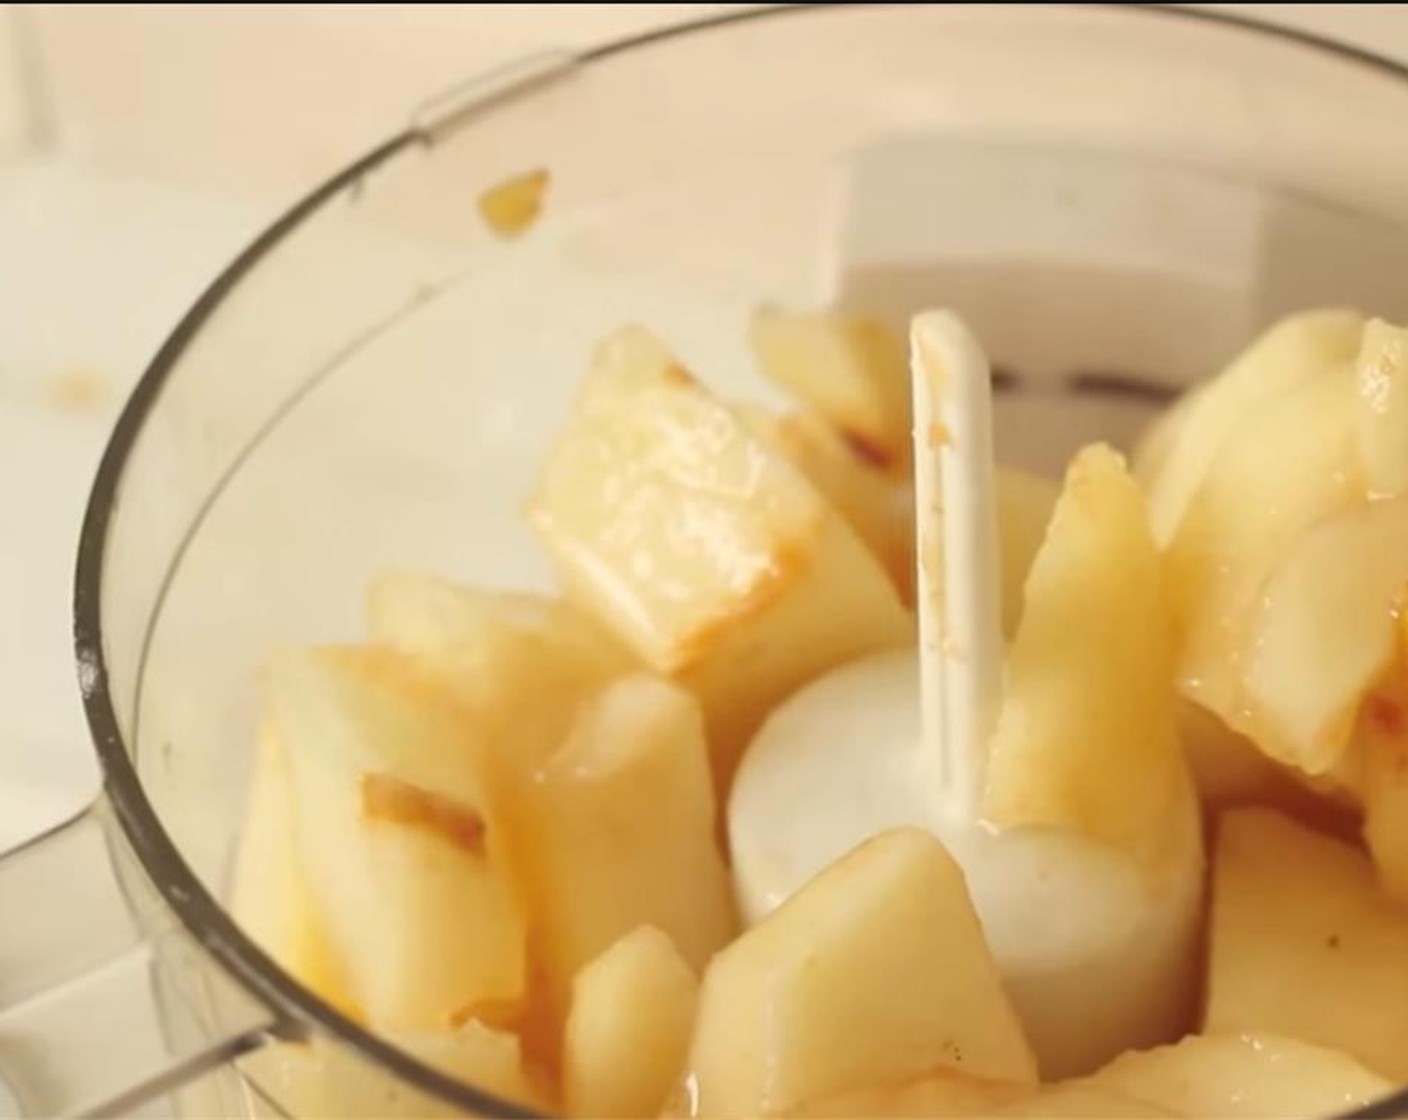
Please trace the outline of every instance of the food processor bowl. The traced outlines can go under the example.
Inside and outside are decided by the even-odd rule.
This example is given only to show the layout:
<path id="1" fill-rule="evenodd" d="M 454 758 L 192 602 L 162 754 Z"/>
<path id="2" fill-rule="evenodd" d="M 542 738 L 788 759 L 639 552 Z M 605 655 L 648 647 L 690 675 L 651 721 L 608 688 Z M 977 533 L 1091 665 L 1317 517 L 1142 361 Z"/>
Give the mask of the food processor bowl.
<path id="1" fill-rule="evenodd" d="M 1330 303 L 1403 319 L 1408 307 L 1408 70 L 1362 52 L 1200 11 L 1096 6 L 826 6 L 750 9 L 586 51 L 543 54 L 452 91 L 416 113 L 406 129 L 308 196 L 253 244 L 201 297 L 153 362 L 120 418 L 94 484 L 78 558 L 75 604 L 79 680 L 106 781 L 100 802 L 77 820 L 0 861 L 0 1086 L 0 1115 L 132 1114 L 141 1099 L 166 1094 L 193 1116 L 326 1114 L 334 1082 L 340 1115 L 527 1115 L 388 1046 L 302 988 L 243 935 L 225 907 L 256 744 L 258 667 L 277 646 L 357 638 L 367 577 L 383 567 L 411 567 L 490 587 L 551 587 L 520 510 L 597 340 L 625 322 L 650 327 L 723 394 L 774 400 L 746 348 L 747 317 L 759 303 L 869 310 L 899 322 L 922 305 L 950 305 L 971 321 L 998 364 L 999 457 L 1049 471 L 1090 437 L 1125 443 L 1174 391 L 1216 370 L 1252 332 L 1289 310 Z M 547 180 L 541 215 L 518 235 L 486 222 L 477 201 L 496 184 L 541 169 Z M 108 1057 L 145 1030 L 152 1038 L 138 1061 Z M 1363 1114 L 1408 1115 L 1408 1093 Z"/>

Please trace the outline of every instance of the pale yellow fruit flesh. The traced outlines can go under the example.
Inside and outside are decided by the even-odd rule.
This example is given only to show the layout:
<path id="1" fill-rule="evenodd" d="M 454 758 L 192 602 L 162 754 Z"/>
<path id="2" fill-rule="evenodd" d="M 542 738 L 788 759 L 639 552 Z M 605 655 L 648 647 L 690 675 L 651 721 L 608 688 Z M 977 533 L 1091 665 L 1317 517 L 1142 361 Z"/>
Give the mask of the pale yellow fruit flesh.
<path id="1" fill-rule="evenodd" d="M 788 1117 L 831 1118 L 838 1120 L 855 1120 L 862 1117 L 909 1118 L 970 1118 L 998 1114 L 1004 1106 L 1029 1100 L 1037 1093 L 1033 1085 L 973 1078 L 950 1066 L 944 1066 L 917 1076 L 844 1092 L 805 1102 L 787 1110 Z"/>
<path id="2" fill-rule="evenodd" d="M 571 1010 L 566 1023 L 563 1050 L 564 1100 L 569 1114 L 581 1117 L 645 1118 L 657 1115 L 680 1077 L 687 1054 L 698 995 L 697 977 L 668 936 L 652 926 L 642 926 L 620 939 L 579 971 L 574 981 Z"/>
<path id="3" fill-rule="evenodd" d="M 1339 310 L 1319 310 L 1284 318 L 1257 338 L 1215 380 L 1197 390 L 1186 411 L 1171 413 L 1177 431 L 1165 430 L 1169 443 L 1160 449 L 1157 442 L 1146 453 L 1140 480 L 1148 486 L 1151 522 L 1156 539 L 1163 545 L 1172 539 L 1193 500 L 1226 448 L 1242 438 L 1247 420 L 1329 369 L 1352 362 L 1359 345 L 1363 319 L 1357 313 Z"/>
<path id="4" fill-rule="evenodd" d="M 1063 1082 L 1045 1087 L 1035 1096 L 999 1108 L 991 1114 L 994 1118 L 1025 1118 L 1029 1120 L 1137 1120 L 1178 1115 L 1158 1106 L 1121 1095 L 1105 1087 L 1084 1082 Z M 1197 1120 L 1209 1120 L 1205 1116 Z"/>
<path id="5" fill-rule="evenodd" d="M 807 1100 L 914 1076 L 944 1065 L 976 1077 L 1034 1084 L 1035 1060 L 1008 999 L 970 903 L 961 870 L 935 838 L 921 830 L 903 829 L 881 834 L 828 868 L 770 915 L 716 955 L 704 975 L 686 1079 L 697 1115 L 738 1117 L 781 1113 Z"/>
<path id="6" fill-rule="evenodd" d="M 529 593 L 478 590 L 411 572 L 386 572 L 375 578 L 367 601 L 372 638 L 411 657 L 453 691 L 475 733 L 477 779 L 485 784 L 485 797 L 495 805 L 509 805 L 522 782 L 560 747 L 572 728 L 578 707 L 616 678 L 639 667 L 638 661 L 598 623 L 565 602 Z"/>
<path id="7" fill-rule="evenodd" d="M 1408 579 L 1408 496 L 1356 505 L 1309 528 L 1290 548 L 1265 583 L 1248 621 L 1248 649 L 1242 659 L 1244 692 L 1238 705 L 1241 725 L 1269 755 L 1313 775 L 1330 772 L 1349 748 L 1356 716 L 1364 696 L 1388 668 L 1398 651 L 1397 615 Z"/>
<path id="8" fill-rule="evenodd" d="M 1365 853 L 1342 841 L 1315 832 L 1269 809 L 1249 808 L 1227 812 L 1221 819 L 1214 863 L 1205 1030 L 1216 1034 L 1267 1033 L 1301 1040 L 1347 1053 L 1376 1073 L 1400 1083 L 1408 1079 L 1408 915 L 1379 892 L 1373 867 Z"/>
<path id="9" fill-rule="evenodd" d="M 1100 445 L 1082 451 L 1072 463 L 1046 537 L 1028 578 L 1024 613 L 1009 655 L 1004 700 L 989 754 L 985 808 L 989 821 L 1003 828 L 1048 828 L 1071 831 L 1148 861 L 1162 858 L 1178 815 L 1192 803 L 1191 784 L 1177 735 L 1173 680 L 1174 634 L 1163 585 L 1162 567 L 1148 528 L 1142 497 L 1118 454 Z"/>
<path id="10" fill-rule="evenodd" d="M 906 471 L 910 453 L 910 386 L 907 356 L 903 343 L 884 323 L 870 317 L 837 312 L 801 313 L 765 308 L 756 312 L 750 327 L 750 341 L 761 368 L 768 378 L 814 409 L 870 459 L 902 476 Z"/>
<path id="11" fill-rule="evenodd" d="M 1275 808 L 1313 827 L 1347 837 L 1353 836 L 1359 827 L 1359 807 L 1350 787 L 1331 787 L 1267 756 L 1250 739 L 1226 726 L 1217 715 L 1190 701 L 1180 700 L 1178 715 L 1179 733 L 1204 813 L 1212 817 L 1228 808 L 1249 805 L 1262 805 Z"/>
<path id="12" fill-rule="evenodd" d="M 776 418 L 758 406 L 737 406 L 753 430 L 771 441 L 808 476 L 821 494 L 838 510 L 884 566 L 906 607 L 913 607 L 916 570 L 913 479 L 898 477 L 865 460 L 819 415 L 805 412 Z M 1024 471 L 999 467 L 995 478 L 1002 589 L 1003 631 L 1010 639 L 1022 611 L 1024 582 L 1044 537 L 1060 488 L 1058 481 Z"/>
<path id="13" fill-rule="evenodd" d="M 1356 412 L 1358 444 L 1368 488 L 1376 496 L 1386 497 L 1401 494 L 1408 486 L 1408 330 L 1372 319 L 1364 327 L 1361 346 L 1355 365 L 1359 400 Z"/>
<path id="14" fill-rule="evenodd" d="M 330 939 L 323 916 L 316 907 L 296 845 L 291 784 L 286 757 L 273 731 L 266 728 L 260 736 L 232 889 L 231 913 L 244 932 L 297 980 L 343 1012 L 357 1016 L 345 972 Z"/>
<path id="15" fill-rule="evenodd" d="M 632 930 L 648 925 L 664 931 L 693 968 L 699 968 L 734 935 L 736 927 L 730 882 L 715 837 L 714 799 L 698 704 L 684 689 L 641 673 L 616 682 L 581 707 L 575 727 L 561 748 L 524 783 L 512 813 L 511 830 L 528 906 L 533 946 L 552 1020 L 559 1024 L 567 1012 L 573 980 L 579 970 Z"/>
<path id="16" fill-rule="evenodd" d="M 1189 419 L 1198 407 L 1202 397 L 1215 382 L 1208 382 L 1188 389 L 1166 408 L 1152 419 L 1140 436 L 1130 456 L 1131 471 L 1147 493 L 1161 484 L 1163 472 L 1174 449 L 1181 443 Z"/>
<path id="17" fill-rule="evenodd" d="M 525 1066 L 519 1039 L 511 1033 L 492 1029 L 472 1020 L 455 1029 L 432 1032 L 384 1032 L 385 1041 L 438 1072 L 518 1106 L 551 1112 L 557 1107 L 557 1100 Z M 425 1120 L 458 1117 L 465 1115 L 439 1096 L 421 1090 L 379 1064 L 356 1056 L 350 1049 L 331 1043 L 319 1043 L 312 1049 L 322 1089 L 323 1109 L 305 1115 L 367 1120 Z"/>
<path id="18" fill-rule="evenodd" d="M 1122 1056 L 1085 1082 L 1167 1110 L 1169 1115 L 1226 1120 L 1260 1120 L 1267 1117 L 1309 1117 L 1338 1116 L 1374 1102 L 1392 1090 L 1393 1084 L 1344 1052 L 1274 1035 L 1251 1033 L 1242 1035 L 1192 1036 L 1176 1044 Z"/>
<path id="19" fill-rule="evenodd" d="M 1009 641 L 1015 637 L 1026 602 L 1026 585 L 1033 564 L 1046 538 L 1053 513 L 1061 491 L 1061 484 L 1056 480 L 1010 468 L 998 468 L 996 476 L 996 497 L 1002 588 L 1002 626 L 1004 634 Z"/>
<path id="20" fill-rule="evenodd" d="M 847 521 L 885 569 L 903 602 L 910 607 L 913 603 L 915 576 L 913 493 L 911 480 L 886 471 L 863 457 L 823 418 L 813 413 L 798 413 L 780 417 L 773 426 L 772 437 L 781 451 L 804 472 L 816 488 Z"/>
<path id="21" fill-rule="evenodd" d="M 1180 674 L 1185 694 L 1219 714 L 1229 725 L 1258 739 L 1255 729 L 1246 727 L 1240 701 L 1243 666 L 1240 654 L 1246 645 L 1250 613 L 1269 573 L 1311 524 L 1362 501 L 1365 489 L 1352 435 L 1353 375 L 1347 364 L 1307 378 L 1245 419 L 1236 439 L 1224 444 L 1189 505 L 1167 550 L 1168 573 L 1182 637 Z"/>
<path id="22" fill-rule="evenodd" d="M 415 656 L 437 671 L 478 718 L 492 718 L 508 725 L 517 737 L 525 733 L 521 721 L 537 709 L 543 695 L 570 697 L 583 695 L 638 664 L 628 651 L 593 619 L 563 602 L 534 593 L 475 589 L 414 572 L 388 571 L 374 578 L 368 597 L 369 632 L 372 640 Z M 548 734 L 549 747 L 557 745 Z"/>
<path id="23" fill-rule="evenodd" d="M 477 770 L 474 726 L 451 693 L 402 656 L 376 648 L 344 647 L 286 651 L 270 663 L 264 681 L 271 723 L 287 753 L 293 783 L 296 847 L 303 867 L 318 869 L 307 880 L 357 1003 L 375 1027 L 412 1031 L 443 1030 L 476 1004 L 521 999 L 526 988 L 525 929 L 521 905 L 501 859 L 502 831 L 485 803 Z"/>
<path id="24" fill-rule="evenodd" d="M 807 679 L 848 659 L 913 640 L 913 624 L 885 572 L 854 532 L 793 463 L 750 430 L 746 421 L 703 389 L 649 333 L 629 328 L 603 342 L 569 423 L 548 457 L 529 513 L 571 601 L 606 625 L 650 667 L 684 681 L 703 701 L 712 760 L 720 797 L 726 793 L 738 757 L 769 709 Z"/>
<path id="25" fill-rule="evenodd" d="M 1408 643 L 1404 632 L 1408 622 L 1401 614 L 1397 624 L 1399 649 L 1393 669 L 1372 690 L 1361 705 L 1352 748 L 1343 769 L 1348 772 L 1349 781 L 1363 806 L 1363 837 L 1377 869 L 1381 888 L 1398 903 L 1408 906 L 1408 662 Z"/>

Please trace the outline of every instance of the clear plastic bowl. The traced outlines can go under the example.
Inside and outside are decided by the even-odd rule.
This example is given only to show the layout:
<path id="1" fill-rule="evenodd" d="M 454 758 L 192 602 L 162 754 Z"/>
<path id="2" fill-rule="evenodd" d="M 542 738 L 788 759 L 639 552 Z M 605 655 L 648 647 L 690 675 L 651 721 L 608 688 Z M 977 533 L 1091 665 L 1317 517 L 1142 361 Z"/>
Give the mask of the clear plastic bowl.
<path id="1" fill-rule="evenodd" d="M 211 285 L 154 361 L 119 421 L 93 489 L 77 565 L 76 626 L 81 685 L 107 784 L 101 802 L 76 823 L 0 864 L 0 914 L 34 914 L 0 939 L 0 974 L 46 984 L 85 1014 L 44 1021 L 42 1002 L 0 982 L 0 1028 L 26 1026 L 31 1049 L 0 1051 L 0 1078 L 32 1113 L 87 1107 L 138 1081 L 109 1111 L 204 1073 L 178 1104 L 195 1115 L 298 1112 L 276 1042 L 311 1042 L 369 1114 L 522 1114 L 385 1046 L 303 990 L 242 935 L 223 908 L 255 743 L 255 668 L 273 645 L 357 636 L 367 576 L 384 565 L 413 566 L 484 585 L 548 586 L 548 570 L 521 521 L 520 507 L 597 338 L 628 320 L 656 328 L 710 384 L 766 396 L 743 346 L 746 313 L 761 300 L 808 306 L 837 302 L 900 316 L 922 303 L 950 304 L 969 316 L 1009 376 L 998 418 L 1004 458 L 1049 467 L 1091 435 L 1124 440 L 1170 392 L 1213 369 L 1252 331 L 1286 310 L 1329 302 L 1403 318 L 1408 301 L 1408 71 L 1357 51 L 1200 12 L 1098 6 L 824 7 L 745 12 L 576 54 L 547 55 L 453 92 L 288 213 Z M 105 1069 L 76 1025 L 103 1002 L 116 1032 L 133 1012 L 81 966 L 117 953 L 141 978 L 156 977 L 160 1038 L 146 1068 Z M 125 943 L 96 918 L 44 915 L 29 893 L 103 854 L 117 867 Z M 503 178 L 541 166 L 552 175 L 543 217 L 523 238 L 504 242 L 480 220 L 475 198 Z M 1365 1115 L 1408 1115 L 1407 1093 Z"/>

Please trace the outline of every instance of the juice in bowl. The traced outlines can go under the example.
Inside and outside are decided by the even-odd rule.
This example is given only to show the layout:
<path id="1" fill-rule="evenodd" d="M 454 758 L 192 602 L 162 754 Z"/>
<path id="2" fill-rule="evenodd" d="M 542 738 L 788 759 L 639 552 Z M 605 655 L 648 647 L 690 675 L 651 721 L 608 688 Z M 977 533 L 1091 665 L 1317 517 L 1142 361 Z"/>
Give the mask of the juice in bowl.
<path id="1" fill-rule="evenodd" d="M 1408 562 L 1404 413 L 1408 144 L 1399 141 L 1408 85 L 1390 64 L 1223 18 L 1148 9 L 826 8 L 753 12 L 579 55 L 549 56 L 442 101 L 272 229 L 196 306 L 125 412 L 97 482 L 79 565 L 78 632 L 88 708 L 109 780 L 99 815 L 152 949 L 170 1048 L 209 1077 L 184 1103 L 200 1115 L 967 1116 L 1318 1116 L 1404 1112 L 1408 923 L 1396 804 L 1403 719 L 1398 609 Z"/>

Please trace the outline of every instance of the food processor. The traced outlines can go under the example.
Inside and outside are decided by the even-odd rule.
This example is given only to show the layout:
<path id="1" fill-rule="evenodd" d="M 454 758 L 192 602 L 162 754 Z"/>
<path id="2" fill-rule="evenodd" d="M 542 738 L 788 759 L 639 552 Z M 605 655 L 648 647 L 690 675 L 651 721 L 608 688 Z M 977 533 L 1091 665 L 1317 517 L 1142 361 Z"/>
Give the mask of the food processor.
<path id="1" fill-rule="evenodd" d="M 303 990 L 243 935 L 224 907 L 257 738 L 255 691 L 260 662 L 280 644 L 343 640 L 359 631 L 366 578 L 377 569 L 408 566 L 491 587 L 551 587 L 520 510 L 597 340 L 625 322 L 648 326 L 726 395 L 771 399 L 747 352 L 746 321 L 758 304 L 867 310 L 896 322 L 937 301 L 964 315 L 994 356 L 999 459 L 1051 472 L 1091 437 L 1126 444 L 1175 392 L 1217 369 L 1254 331 L 1293 309 L 1340 304 L 1402 320 L 1408 306 L 1408 69 L 1354 49 L 1200 10 L 1089 5 L 937 7 L 823 5 L 751 8 L 579 52 L 543 53 L 454 89 L 417 110 L 405 128 L 294 205 L 209 286 L 158 354 L 119 419 L 92 490 L 76 565 L 75 630 L 79 682 L 106 784 L 84 814 L 0 860 L 0 1116 L 133 1115 L 159 1097 L 167 1114 L 244 1117 L 318 1114 L 308 1084 L 336 1082 L 339 1115 L 529 1115 L 411 1059 Z M 538 219 L 521 232 L 486 223 L 476 202 L 504 181 L 537 173 L 546 190 Z M 114 1040 L 150 1038 L 141 1062 L 114 1058 Z M 1359 1115 L 1408 1115 L 1408 1090 Z"/>

